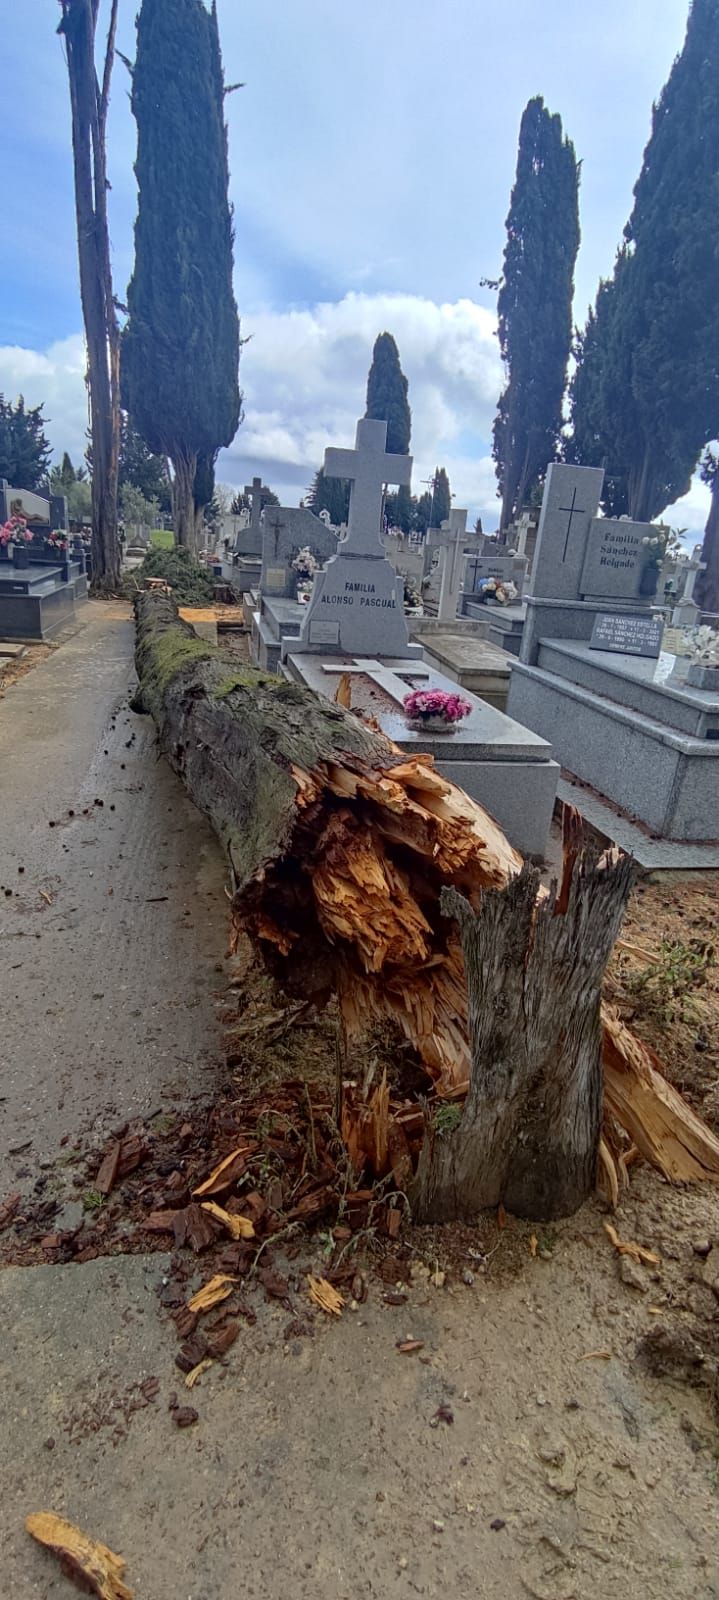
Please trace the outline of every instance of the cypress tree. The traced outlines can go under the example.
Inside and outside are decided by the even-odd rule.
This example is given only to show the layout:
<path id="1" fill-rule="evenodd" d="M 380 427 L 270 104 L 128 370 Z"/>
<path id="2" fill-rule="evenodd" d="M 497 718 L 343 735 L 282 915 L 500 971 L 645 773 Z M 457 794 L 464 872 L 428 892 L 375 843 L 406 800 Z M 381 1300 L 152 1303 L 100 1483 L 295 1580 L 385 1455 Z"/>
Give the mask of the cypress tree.
<path id="1" fill-rule="evenodd" d="M 435 471 L 431 503 L 432 526 L 441 527 L 443 521 L 449 518 L 451 507 L 451 496 L 449 479 L 446 470 L 438 467 Z"/>
<path id="2" fill-rule="evenodd" d="M 320 468 L 315 475 L 312 485 L 307 495 L 307 506 L 317 515 L 324 510 L 328 511 L 333 525 L 338 527 L 347 522 L 349 511 L 350 483 L 343 480 L 326 477 L 324 468 Z"/>
<path id="3" fill-rule="evenodd" d="M 695 597 L 702 610 L 712 613 L 719 613 L 719 456 L 709 449 L 702 462 L 701 471 L 702 480 L 711 488 L 712 497 L 702 545 L 702 559 L 705 564 L 705 571 L 698 574 L 695 586 Z"/>
<path id="4" fill-rule="evenodd" d="M 143 0 L 137 24 L 137 53 L 132 82 L 132 108 L 138 127 L 137 174 L 139 195 L 135 239 L 135 268 L 128 292 L 128 322 L 123 338 L 123 402 L 152 453 L 169 457 L 173 468 L 173 511 L 178 542 L 193 544 L 196 506 L 194 489 L 204 494 L 219 447 L 230 445 L 240 422 L 239 325 L 232 284 L 233 227 L 228 197 L 227 135 L 224 120 L 224 90 L 216 7 L 208 11 L 201 0 Z"/>
<path id="5" fill-rule="evenodd" d="M 409 454 L 411 434 L 411 412 L 408 400 L 408 382 L 401 369 L 398 349 L 392 334 L 384 332 L 376 339 L 367 385 L 366 418 L 387 421 L 387 451 L 394 454 Z"/>
<path id="6" fill-rule="evenodd" d="M 626 511 L 639 520 L 649 520 L 686 491 L 704 446 L 719 435 L 719 80 L 719 0 L 692 0 L 684 45 L 652 114 L 652 129 L 634 194 L 634 205 L 611 280 L 600 285 L 596 309 L 579 344 L 577 373 L 572 387 L 573 458 L 607 467 L 615 511 Z"/>
<path id="7" fill-rule="evenodd" d="M 525 107 L 520 128 L 517 170 L 506 224 L 507 238 L 498 301 L 498 334 L 507 381 L 500 399 L 494 426 L 493 454 L 502 501 L 501 526 L 505 528 L 528 500 L 540 475 L 557 455 L 562 423 L 562 408 L 571 343 L 574 268 L 580 239 L 578 209 L 579 169 L 572 142 L 564 138 L 560 116 L 550 114 L 539 96 Z"/>
<path id="8" fill-rule="evenodd" d="M 44 433 L 45 423 L 42 405 L 26 408 L 22 394 L 13 405 L 0 394 L 0 478 L 6 479 L 12 487 L 35 491 L 41 489 L 47 477 L 52 450 Z"/>

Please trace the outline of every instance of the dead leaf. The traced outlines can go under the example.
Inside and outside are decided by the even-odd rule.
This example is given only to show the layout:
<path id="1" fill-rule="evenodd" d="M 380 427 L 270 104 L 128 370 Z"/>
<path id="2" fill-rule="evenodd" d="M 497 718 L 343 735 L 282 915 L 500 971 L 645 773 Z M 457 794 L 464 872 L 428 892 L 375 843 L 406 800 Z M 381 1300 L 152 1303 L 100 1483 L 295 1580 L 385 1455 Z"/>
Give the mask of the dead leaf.
<path id="1" fill-rule="evenodd" d="M 196 1198 L 223 1192 L 242 1174 L 246 1165 L 246 1156 L 254 1151 L 255 1145 L 245 1145 L 234 1150 L 215 1167 L 209 1177 L 192 1192 Z"/>
<path id="2" fill-rule="evenodd" d="M 214 1365 L 214 1361 L 210 1357 L 206 1357 L 195 1366 L 185 1377 L 185 1385 L 188 1389 L 192 1389 L 202 1374 Z"/>
<path id="3" fill-rule="evenodd" d="M 214 1276 L 194 1294 L 188 1302 L 188 1309 L 193 1312 L 198 1313 L 206 1311 L 227 1298 L 233 1291 L 233 1285 L 238 1281 L 236 1277 L 223 1274 L 219 1274 Z"/>
<path id="4" fill-rule="evenodd" d="M 75 1526 L 49 1511 L 27 1515 L 25 1527 L 32 1537 L 49 1549 L 57 1556 L 65 1572 L 75 1581 L 79 1580 L 102 1600 L 133 1600 L 133 1592 L 121 1581 L 127 1562 L 104 1545 L 92 1539 Z"/>
<path id="5" fill-rule="evenodd" d="M 652 1265 L 660 1265 L 661 1259 L 658 1253 L 648 1250 L 633 1242 L 622 1241 L 613 1225 L 609 1221 L 604 1221 L 604 1228 L 611 1242 L 620 1255 L 628 1256 L 636 1262 Z"/>
<path id="6" fill-rule="evenodd" d="M 200 1208 L 209 1214 L 226 1228 L 230 1235 L 235 1240 L 253 1239 L 255 1235 L 255 1231 L 252 1221 L 244 1216 L 231 1214 L 213 1201 L 203 1201 Z"/>
<path id="7" fill-rule="evenodd" d="M 311 1300 L 316 1304 L 328 1315 L 341 1316 L 345 1303 L 342 1297 L 325 1278 L 318 1279 L 309 1274 L 307 1280 Z"/>

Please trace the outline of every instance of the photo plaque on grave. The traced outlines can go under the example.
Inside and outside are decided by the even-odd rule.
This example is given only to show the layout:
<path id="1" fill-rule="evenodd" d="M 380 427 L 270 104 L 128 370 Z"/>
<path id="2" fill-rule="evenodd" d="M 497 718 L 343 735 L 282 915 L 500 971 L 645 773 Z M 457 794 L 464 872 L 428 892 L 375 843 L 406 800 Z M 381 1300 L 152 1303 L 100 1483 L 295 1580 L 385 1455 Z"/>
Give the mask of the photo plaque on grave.
<path id="1" fill-rule="evenodd" d="M 589 648 L 635 656 L 658 658 L 662 647 L 663 623 L 661 617 L 643 617 L 621 614 L 599 613 L 594 622 Z"/>

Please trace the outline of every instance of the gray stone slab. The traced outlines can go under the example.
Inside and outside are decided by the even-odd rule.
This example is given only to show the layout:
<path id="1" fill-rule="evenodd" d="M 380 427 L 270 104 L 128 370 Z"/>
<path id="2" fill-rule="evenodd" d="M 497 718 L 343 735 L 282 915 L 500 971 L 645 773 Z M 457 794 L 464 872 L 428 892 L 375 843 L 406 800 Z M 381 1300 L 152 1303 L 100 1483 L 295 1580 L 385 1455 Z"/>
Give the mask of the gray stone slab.
<path id="1" fill-rule="evenodd" d="M 536 667 L 517 662 L 510 681 L 508 713 L 552 741 L 554 753 L 562 766 L 662 837 L 709 841 L 719 837 L 719 743 L 688 737 Z"/>
<path id="2" fill-rule="evenodd" d="M 327 651 L 375 657 L 380 653 L 397 656 L 417 654 L 417 647 L 410 645 L 408 624 L 404 611 L 404 583 L 385 556 L 361 556 L 345 550 L 343 545 L 324 570 L 317 574 L 301 632 L 301 649 L 309 651 Z"/>
<path id="3" fill-rule="evenodd" d="M 275 597 L 262 596 L 260 604 L 261 615 L 272 637 L 280 644 L 284 637 L 295 638 L 299 636 L 307 607 L 294 600 Z"/>
<path id="4" fill-rule="evenodd" d="M 654 838 L 635 822 L 614 810 L 608 802 L 567 777 L 561 777 L 557 786 L 557 798 L 579 811 L 589 824 L 608 840 L 635 858 L 639 865 L 648 871 L 719 870 L 719 844 L 704 844 Z"/>
<path id="5" fill-rule="evenodd" d="M 569 639 L 588 643 L 591 637 L 596 617 L 606 611 L 606 603 L 602 601 L 568 601 L 539 598 L 529 595 L 526 601 L 526 614 L 520 649 L 520 659 L 529 664 L 536 664 L 540 642 L 547 639 Z M 651 616 L 650 606 L 642 609 L 635 600 L 627 603 L 627 614 L 634 616 Z M 613 609 L 621 610 L 621 602 L 613 602 Z"/>
<path id="6" fill-rule="evenodd" d="M 296 592 L 296 576 L 291 564 L 302 549 L 308 547 L 321 566 L 337 551 L 337 533 L 304 507 L 266 507 L 263 517 L 262 563 L 260 586 L 263 594 L 294 599 Z"/>
<path id="7" fill-rule="evenodd" d="M 645 617 L 628 617 L 623 613 L 599 613 L 595 619 L 590 640 L 590 649 L 612 651 L 619 654 L 657 659 L 660 653 L 664 623 L 660 615 Z"/>
<path id="8" fill-rule="evenodd" d="M 421 637 L 425 661 L 436 670 L 445 673 L 464 690 L 468 690 L 500 711 L 505 710 L 513 658 L 487 641 L 471 635 L 456 635 L 448 632 Z"/>
<path id="9" fill-rule="evenodd" d="M 698 739 L 719 736 L 719 694 L 695 689 L 679 678 L 675 678 L 676 657 L 662 654 L 657 660 L 627 657 L 591 650 L 585 645 L 563 640 L 545 640 L 540 644 L 538 665 L 543 669 L 650 718 L 657 722 Z"/>
<path id="10" fill-rule="evenodd" d="M 50 637 L 66 623 L 74 618 L 75 610 L 73 586 L 68 584 L 57 587 L 49 583 L 45 588 L 15 595 L 0 592 L 0 635 L 7 638 L 42 641 Z"/>

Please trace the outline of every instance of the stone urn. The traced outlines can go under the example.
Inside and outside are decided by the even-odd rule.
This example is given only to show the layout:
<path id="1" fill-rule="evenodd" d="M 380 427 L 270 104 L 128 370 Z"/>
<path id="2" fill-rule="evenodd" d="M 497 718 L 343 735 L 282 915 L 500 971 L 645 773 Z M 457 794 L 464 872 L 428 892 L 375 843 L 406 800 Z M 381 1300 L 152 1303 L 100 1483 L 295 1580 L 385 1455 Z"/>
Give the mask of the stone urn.
<path id="1" fill-rule="evenodd" d="M 657 593 L 660 569 L 654 562 L 648 562 L 641 571 L 639 586 L 639 595 L 645 598 L 649 598 L 654 597 Z"/>
<path id="2" fill-rule="evenodd" d="M 15 569 L 27 569 L 30 565 L 30 560 L 28 546 L 24 540 L 14 541 L 12 547 L 12 557 Z"/>

